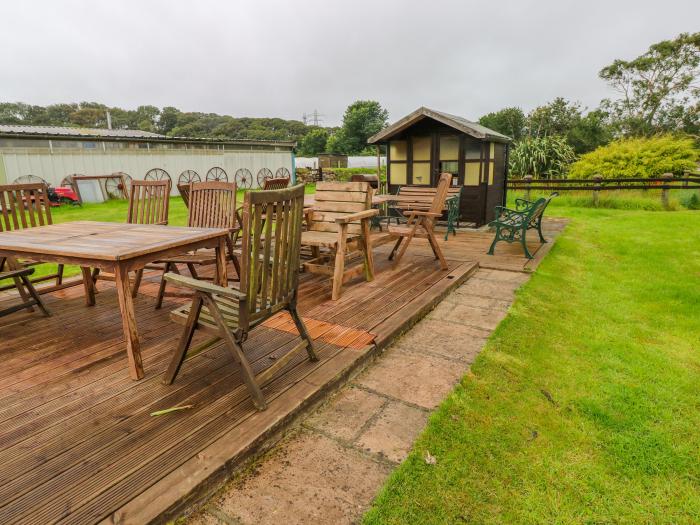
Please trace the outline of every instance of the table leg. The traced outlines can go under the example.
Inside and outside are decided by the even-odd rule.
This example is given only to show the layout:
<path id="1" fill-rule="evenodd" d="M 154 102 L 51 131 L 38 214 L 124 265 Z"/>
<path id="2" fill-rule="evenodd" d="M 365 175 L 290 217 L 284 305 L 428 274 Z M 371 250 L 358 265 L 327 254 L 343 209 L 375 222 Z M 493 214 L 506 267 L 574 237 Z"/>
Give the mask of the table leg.
<path id="1" fill-rule="evenodd" d="M 228 285 L 227 278 L 227 268 L 226 247 L 226 243 L 225 238 L 222 237 L 219 242 L 215 250 L 216 254 L 216 284 L 226 287 Z"/>
<path id="2" fill-rule="evenodd" d="M 91 271 L 89 267 L 81 267 L 81 270 L 83 279 L 83 283 L 85 294 L 85 301 L 87 306 L 95 306 L 95 282 L 92 275 Z"/>
<path id="3" fill-rule="evenodd" d="M 14 277 L 13 280 L 23 302 L 25 303 L 29 301 L 30 297 L 21 280 L 19 277 Z M 9 270 L 16 270 L 21 269 L 21 266 L 14 257 L 7 257 L 6 261 Z M 28 306 L 25 311 L 32 312 L 35 310 L 32 306 Z"/>
<path id="4" fill-rule="evenodd" d="M 142 378 L 144 374 L 140 351 L 140 344 L 136 322 L 132 296 L 130 288 L 129 275 L 125 268 L 119 264 L 115 266 L 115 281 L 121 314 L 126 345 L 130 375 L 132 379 L 137 380 Z"/>

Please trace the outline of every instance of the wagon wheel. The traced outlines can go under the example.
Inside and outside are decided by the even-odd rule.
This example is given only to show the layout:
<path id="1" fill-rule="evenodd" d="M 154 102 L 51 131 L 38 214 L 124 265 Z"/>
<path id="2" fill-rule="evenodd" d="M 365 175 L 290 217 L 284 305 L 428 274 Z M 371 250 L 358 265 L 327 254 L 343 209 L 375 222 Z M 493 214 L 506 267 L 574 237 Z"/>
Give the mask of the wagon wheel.
<path id="1" fill-rule="evenodd" d="M 116 172 L 112 174 L 112 178 L 105 179 L 105 190 L 110 198 L 117 199 L 128 198 L 128 192 L 132 178 L 127 174 L 123 172 Z"/>
<path id="2" fill-rule="evenodd" d="M 275 178 L 291 178 L 290 173 L 288 169 L 284 167 L 280 167 L 282 168 L 277 169 L 275 173 Z"/>
<path id="3" fill-rule="evenodd" d="M 250 189 L 252 186 L 253 178 L 252 174 L 249 170 L 245 168 L 241 168 L 236 171 L 234 177 L 237 188 L 246 189 Z"/>
<path id="4" fill-rule="evenodd" d="M 146 173 L 144 178 L 147 180 L 171 180 L 171 178 L 167 171 L 159 168 L 155 168 L 150 170 Z"/>
<path id="5" fill-rule="evenodd" d="M 193 170 L 185 170 L 179 175 L 178 180 L 178 185 L 188 185 L 188 184 L 201 181 L 201 178 L 197 172 Z"/>
<path id="6" fill-rule="evenodd" d="M 258 171 L 257 176 L 257 181 L 259 188 L 263 188 L 266 180 L 273 178 L 273 173 L 267 168 L 263 168 Z"/>
<path id="7" fill-rule="evenodd" d="M 228 181 L 228 176 L 226 172 L 223 168 L 219 167 L 212 167 L 207 173 L 205 177 L 207 181 Z"/>
<path id="8" fill-rule="evenodd" d="M 42 178 L 34 175 L 25 175 L 17 178 L 13 181 L 13 184 L 31 184 L 42 183 L 49 186 L 48 182 Z"/>
<path id="9" fill-rule="evenodd" d="M 61 182 L 60 183 L 59 187 L 73 187 L 73 179 L 71 179 L 75 176 L 81 176 L 78 174 L 72 174 L 63 178 Z"/>

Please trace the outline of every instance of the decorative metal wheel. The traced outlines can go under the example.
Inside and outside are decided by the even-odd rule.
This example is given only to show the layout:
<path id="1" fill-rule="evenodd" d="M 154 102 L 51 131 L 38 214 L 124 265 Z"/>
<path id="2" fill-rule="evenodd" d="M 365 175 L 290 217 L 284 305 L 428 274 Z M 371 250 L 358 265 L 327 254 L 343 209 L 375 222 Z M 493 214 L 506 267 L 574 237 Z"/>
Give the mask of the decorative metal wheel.
<path id="1" fill-rule="evenodd" d="M 201 182 L 201 177 L 197 172 L 193 170 L 185 170 L 179 175 L 178 180 L 178 185 L 184 185 L 189 184 L 195 182 Z"/>
<path id="2" fill-rule="evenodd" d="M 105 190 L 110 198 L 115 199 L 119 199 L 128 198 L 128 194 L 131 184 L 132 177 L 123 172 L 114 172 L 111 178 L 105 179 Z"/>
<path id="3" fill-rule="evenodd" d="M 277 169 L 275 173 L 275 178 L 291 178 L 291 176 L 289 171 L 286 167 L 282 167 L 278 169 Z"/>
<path id="4" fill-rule="evenodd" d="M 47 181 L 40 177 L 29 174 L 31 175 L 26 175 L 16 178 L 13 182 L 13 184 L 31 184 L 42 183 L 48 186 L 49 184 Z"/>
<path id="5" fill-rule="evenodd" d="M 73 181 L 72 177 L 76 176 L 80 176 L 80 174 L 72 174 L 63 178 L 61 182 L 60 183 L 59 187 L 73 187 Z"/>
<path id="6" fill-rule="evenodd" d="M 241 168 L 236 171 L 234 177 L 237 188 L 244 189 L 249 189 L 252 187 L 253 179 L 252 173 L 246 168 Z"/>
<path id="7" fill-rule="evenodd" d="M 228 182 L 228 176 L 226 172 L 223 168 L 219 167 L 213 167 L 206 173 L 206 181 L 221 181 Z"/>
<path id="8" fill-rule="evenodd" d="M 257 176 L 257 181 L 259 188 L 263 188 L 265 183 L 265 180 L 269 179 L 274 178 L 272 171 L 267 168 L 263 168 L 258 171 Z"/>
<path id="9" fill-rule="evenodd" d="M 172 180 L 168 172 L 160 168 L 155 168 L 148 171 L 145 175 L 145 180 Z"/>

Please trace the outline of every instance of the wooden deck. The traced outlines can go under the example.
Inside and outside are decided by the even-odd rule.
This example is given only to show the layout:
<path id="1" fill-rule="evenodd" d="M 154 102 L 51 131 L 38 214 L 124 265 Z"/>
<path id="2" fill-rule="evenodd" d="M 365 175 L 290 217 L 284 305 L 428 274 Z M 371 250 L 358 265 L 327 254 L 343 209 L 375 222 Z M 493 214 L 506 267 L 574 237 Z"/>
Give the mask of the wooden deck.
<path id="1" fill-rule="evenodd" d="M 481 262 L 491 234 L 461 232 L 442 246 L 451 268 L 443 273 L 418 240 L 395 272 L 386 261 L 387 244 L 376 249 L 377 279 L 369 284 L 356 279 L 346 285 L 340 301 L 329 301 L 330 283 L 320 276 L 302 275 L 299 308 L 319 349 L 320 361 L 312 364 L 299 355 L 262 389 L 270 404 L 268 411 L 256 412 L 244 387 L 236 365 L 219 344 L 190 358 L 172 387 L 159 382 L 181 329 L 167 315 L 181 300 L 170 298 L 162 310 L 153 309 L 157 288 L 155 276 L 145 280 L 135 306 L 142 339 L 145 379 L 136 382 L 129 379 L 115 291 L 111 283 L 101 283 L 96 306 L 86 307 L 80 286 L 44 296 L 54 315 L 48 319 L 25 313 L 0 318 L 0 401 L 0 523 L 145 523 L 167 519 L 229 475 L 245 458 L 269 444 L 299 413 L 321 400 L 395 336 L 412 325 L 453 288 L 466 280 Z M 283 314 L 254 330 L 244 347 L 259 373 L 299 340 Z M 533 263 L 527 262 L 514 246 L 502 245 L 489 263 L 523 271 L 540 261 L 545 249 L 539 251 Z M 186 405 L 192 408 L 156 417 L 149 416 L 155 410 Z M 550 234 L 561 229 L 560 224 L 550 223 Z"/>

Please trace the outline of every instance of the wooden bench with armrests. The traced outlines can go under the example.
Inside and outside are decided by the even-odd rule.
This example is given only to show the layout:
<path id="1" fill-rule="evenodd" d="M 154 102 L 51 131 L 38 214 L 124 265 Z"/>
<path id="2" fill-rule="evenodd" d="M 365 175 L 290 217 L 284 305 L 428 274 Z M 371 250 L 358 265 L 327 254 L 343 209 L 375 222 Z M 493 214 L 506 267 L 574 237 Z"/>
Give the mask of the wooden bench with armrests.
<path id="1" fill-rule="evenodd" d="M 363 272 L 367 281 L 372 281 L 374 277 L 374 268 L 370 232 L 370 220 L 380 212 L 371 206 L 372 190 L 368 182 L 349 182 L 345 183 L 318 182 L 316 188 L 314 208 L 310 210 L 307 220 L 308 230 L 302 233 L 301 244 L 312 249 L 314 259 L 305 263 L 304 267 L 306 271 L 328 275 L 332 281 L 332 300 L 340 299 L 342 287 L 345 282 Z M 346 258 L 358 251 L 362 253 L 362 264 L 346 268 Z"/>

